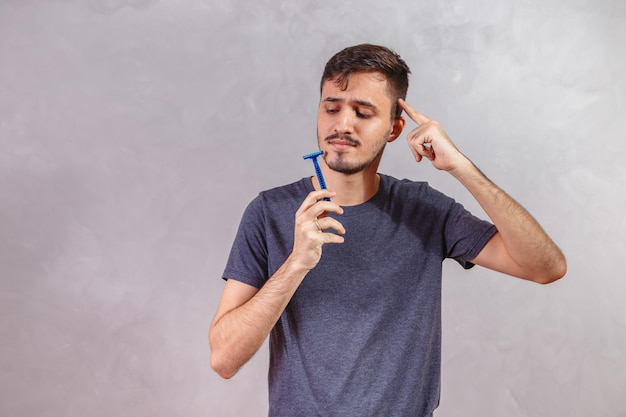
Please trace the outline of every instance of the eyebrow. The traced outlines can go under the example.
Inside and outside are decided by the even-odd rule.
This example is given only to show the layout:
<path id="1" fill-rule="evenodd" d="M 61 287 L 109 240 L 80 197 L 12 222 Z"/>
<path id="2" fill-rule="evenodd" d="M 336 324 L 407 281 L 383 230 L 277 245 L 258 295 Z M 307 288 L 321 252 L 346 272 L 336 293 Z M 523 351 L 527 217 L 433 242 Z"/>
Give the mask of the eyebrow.
<path id="1" fill-rule="evenodd" d="M 356 99 L 358 100 L 352 100 L 349 102 L 354 103 L 363 106 L 378 110 L 378 107 L 372 103 L 366 100 L 362 100 Z M 344 102 L 347 100 L 335 97 L 327 97 L 322 101 L 331 103 Z"/>

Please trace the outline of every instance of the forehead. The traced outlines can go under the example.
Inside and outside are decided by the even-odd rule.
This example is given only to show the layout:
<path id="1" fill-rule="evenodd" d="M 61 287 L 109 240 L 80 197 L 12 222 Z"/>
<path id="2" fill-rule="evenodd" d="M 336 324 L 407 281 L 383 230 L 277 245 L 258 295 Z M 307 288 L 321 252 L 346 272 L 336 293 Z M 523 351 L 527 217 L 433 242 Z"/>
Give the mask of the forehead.
<path id="1" fill-rule="evenodd" d="M 391 106 L 391 99 L 388 89 L 388 84 L 386 79 L 382 74 L 375 72 L 359 72 L 350 74 L 349 80 L 347 86 L 338 83 L 336 78 L 325 81 L 322 87 L 321 98 L 321 102 L 330 98 L 339 99 L 343 101 L 368 101 L 373 103 L 378 107 L 387 107 Z"/>

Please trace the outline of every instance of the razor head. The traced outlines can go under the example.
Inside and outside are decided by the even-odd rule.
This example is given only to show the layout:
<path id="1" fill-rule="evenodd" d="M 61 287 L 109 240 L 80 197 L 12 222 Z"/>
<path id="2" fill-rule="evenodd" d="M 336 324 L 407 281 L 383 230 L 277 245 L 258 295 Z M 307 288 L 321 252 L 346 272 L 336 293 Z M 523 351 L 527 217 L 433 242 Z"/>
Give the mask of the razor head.
<path id="1" fill-rule="evenodd" d="M 318 151 L 307 154 L 303 156 L 303 159 L 313 159 L 318 157 L 319 156 L 324 154 L 324 151 L 320 150 Z"/>

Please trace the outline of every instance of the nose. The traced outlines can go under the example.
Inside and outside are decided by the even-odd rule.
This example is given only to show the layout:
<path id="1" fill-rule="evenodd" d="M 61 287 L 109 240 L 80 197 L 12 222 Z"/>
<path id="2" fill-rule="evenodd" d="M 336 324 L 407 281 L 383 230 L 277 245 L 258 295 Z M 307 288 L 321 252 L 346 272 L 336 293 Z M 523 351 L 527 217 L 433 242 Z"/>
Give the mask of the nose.
<path id="1" fill-rule="evenodd" d="M 352 133 L 353 125 L 353 121 L 349 111 L 344 109 L 339 113 L 335 119 L 335 123 L 334 130 L 337 133 L 344 134 L 348 134 Z"/>

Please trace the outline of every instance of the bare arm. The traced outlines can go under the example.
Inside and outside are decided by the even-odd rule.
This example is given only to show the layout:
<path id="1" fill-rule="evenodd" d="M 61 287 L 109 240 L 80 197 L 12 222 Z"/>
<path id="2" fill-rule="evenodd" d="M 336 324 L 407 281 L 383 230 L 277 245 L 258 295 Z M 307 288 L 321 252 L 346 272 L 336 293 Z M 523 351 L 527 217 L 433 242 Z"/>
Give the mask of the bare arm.
<path id="1" fill-rule="evenodd" d="M 316 220 L 322 229 L 333 229 L 340 234 L 346 233 L 343 227 L 337 220 L 327 217 L 323 213 L 332 212 L 340 214 L 344 211 L 334 203 L 321 200 L 326 197 L 331 197 L 335 194 L 326 190 L 310 192 L 296 213 L 294 233 L 294 246 L 291 254 L 283 264 L 261 289 L 233 280 L 227 281 L 218 309 L 209 332 L 209 341 L 211 349 L 211 367 L 224 378 L 231 378 L 258 350 L 276 323 L 298 287 L 308 272 L 318 263 L 321 256 L 323 243 L 343 243 L 343 238 L 337 234 L 323 232 L 317 227 Z"/>
<path id="2" fill-rule="evenodd" d="M 293 266 L 292 262 L 287 261 L 260 290 L 246 284 L 230 279 L 226 283 L 217 313 L 210 329 L 209 338 L 211 350 L 211 365 L 218 374 L 225 378 L 231 378 L 258 350 L 279 318 L 298 286 L 305 276 L 306 272 Z"/>
<path id="3" fill-rule="evenodd" d="M 487 178 L 478 168 L 457 149 L 437 122 L 431 120 L 414 110 L 403 100 L 398 101 L 406 112 L 419 126 L 406 136 L 411 149 L 418 163 L 425 157 L 430 160 L 436 168 L 447 171 L 463 184 L 483 208 L 495 225 L 498 231 L 473 261 L 477 264 L 507 274 L 541 283 L 553 282 L 566 274 L 566 261 L 560 250 L 532 216 L 524 208 Z"/>
<path id="4" fill-rule="evenodd" d="M 499 230 L 472 262 L 491 269 L 511 275 L 544 284 L 552 282 L 564 276 L 566 272 L 566 261 L 560 250 L 529 212 L 481 173 L 469 160 L 466 166 L 452 173 L 470 192 L 476 199 Z"/>

